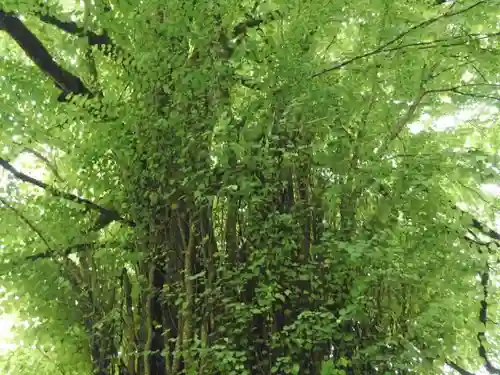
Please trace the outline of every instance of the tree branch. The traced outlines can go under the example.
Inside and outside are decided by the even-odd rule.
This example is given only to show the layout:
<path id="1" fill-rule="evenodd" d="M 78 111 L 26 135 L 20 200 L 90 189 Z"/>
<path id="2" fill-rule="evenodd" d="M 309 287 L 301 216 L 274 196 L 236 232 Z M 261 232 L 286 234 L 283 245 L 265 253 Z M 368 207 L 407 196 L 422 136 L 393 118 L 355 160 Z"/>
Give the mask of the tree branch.
<path id="1" fill-rule="evenodd" d="M 384 153 L 387 149 L 392 141 L 399 136 L 399 135 L 405 127 L 410 122 L 423 99 L 427 92 L 420 87 L 419 91 L 408 108 L 403 116 L 399 118 L 397 122 L 394 125 L 386 139 L 377 152 L 380 155 Z"/>
<path id="2" fill-rule="evenodd" d="M 249 18 L 237 24 L 233 28 L 232 33 L 232 37 L 235 38 L 246 33 L 248 29 L 257 28 L 263 24 L 272 21 L 276 20 L 282 16 L 279 11 L 274 11 L 266 14 L 260 17 L 254 18 Z"/>
<path id="3" fill-rule="evenodd" d="M 0 10 L 0 29 L 5 31 L 10 35 L 29 57 L 44 73 L 50 77 L 63 92 L 65 96 L 69 94 L 80 95 L 86 95 L 92 98 L 92 94 L 83 83 L 80 78 L 74 75 L 56 63 L 48 51 L 41 42 L 24 24 L 21 20 L 10 13 L 6 13 Z"/>
<path id="4" fill-rule="evenodd" d="M 47 248 L 47 249 L 51 250 L 51 246 L 49 242 L 41 232 L 29 219 L 25 217 L 23 213 L 13 206 L 8 202 L 2 198 L 0 198 L 0 202 L 16 214 L 17 217 L 22 221 L 40 238 Z"/>
<path id="5" fill-rule="evenodd" d="M 449 91 L 451 92 L 462 96 L 467 96 L 472 98 L 481 99 L 486 99 L 496 101 L 500 101 L 500 96 L 494 96 L 481 94 L 475 93 L 464 92 L 457 89 L 453 89 Z"/>
<path id="6" fill-rule="evenodd" d="M 482 223 L 478 220 L 472 217 L 472 221 L 471 226 L 476 229 L 480 231 L 483 234 L 494 240 L 500 240 L 500 233 L 497 232 L 489 228 L 488 228 Z"/>
<path id="7" fill-rule="evenodd" d="M 439 93 L 448 92 L 453 93 L 464 96 L 468 96 L 474 98 L 487 99 L 496 101 L 500 101 L 500 96 L 493 96 L 476 92 L 466 92 L 459 90 L 465 88 L 474 88 L 489 87 L 495 89 L 500 89 L 500 84 L 490 83 L 473 83 L 471 84 L 466 84 L 449 87 L 433 89 L 427 90 L 427 93 Z"/>
<path id="8" fill-rule="evenodd" d="M 437 39 L 429 41 L 409 43 L 407 44 L 403 44 L 393 47 L 384 49 L 377 53 L 383 53 L 399 51 L 405 49 L 409 48 L 414 47 L 421 50 L 433 48 L 440 47 L 448 48 L 466 44 L 470 42 L 470 38 L 474 38 L 475 41 L 491 38 L 500 36 L 500 32 L 493 33 L 489 33 L 485 34 L 475 33 L 461 36 L 457 36 L 449 38 Z"/>
<path id="9" fill-rule="evenodd" d="M 7 160 L 0 158 L 0 166 L 11 173 L 17 178 L 24 182 L 29 183 L 43 189 L 55 197 L 59 197 L 72 202 L 83 205 L 89 209 L 100 213 L 100 217 L 97 225 L 94 229 L 101 229 L 108 224 L 114 221 L 117 221 L 125 223 L 130 226 L 135 226 L 134 223 L 124 218 L 116 211 L 99 205 L 89 200 L 70 193 L 63 192 L 43 182 L 25 174 L 19 171 L 11 164 Z M 105 223 L 103 227 L 103 223 Z"/>
<path id="10" fill-rule="evenodd" d="M 85 27 L 78 26 L 75 22 L 67 21 L 63 21 L 54 16 L 38 11 L 33 13 L 43 22 L 50 25 L 54 26 L 67 33 L 80 37 L 87 37 L 89 45 L 115 45 L 111 39 L 105 30 L 102 34 L 97 34 L 92 31 L 83 29 Z"/>
<path id="11" fill-rule="evenodd" d="M 481 284 L 483 291 L 483 299 L 481 300 L 479 314 L 479 321 L 484 325 L 484 330 L 477 333 L 478 347 L 478 352 L 485 362 L 485 369 L 491 374 L 500 374 L 500 369 L 496 368 L 489 359 L 487 353 L 486 348 L 484 344 L 486 340 L 486 330 L 488 319 L 488 296 L 489 274 L 489 266 L 486 262 L 486 267 L 481 276 Z"/>
<path id="12" fill-rule="evenodd" d="M 47 157 L 46 157 L 40 152 L 32 148 L 26 147 L 25 146 L 23 150 L 22 148 L 21 154 L 24 153 L 29 153 L 33 155 L 39 159 L 39 160 L 43 161 L 46 166 L 53 174 L 59 181 L 63 181 L 63 180 L 59 174 L 56 167 L 49 161 Z"/>
<path id="13" fill-rule="evenodd" d="M 479 232 L 493 240 L 498 241 L 500 240 L 500 234 L 494 230 L 489 228 L 483 223 L 466 211 L 461 209 L 454 204 L 452 204 L 451 207 L 454 210 L 458 210 L 461 215 L 468 215 L 470 218 L 470 227 L 479 230 Z M 489 243 L 480 243 L 473 240 L 475 239 L 464 237 L 468 240 L 474 242 L 479 245 L 486 245 Z M 477 237 L 470 229 L 468 232 L 475 237 Z"/>
<path id="14" fill-rule="evenodd" d="M 446 364 L 448 366 L 457 372 L 461 375 L 475 375 L 475 374 L 466 370 L 458 365 L 454 362 L 451 362 L 447 361 Z"/>
<path id="15" fill-rule="evenodd" d="M 107 46 L 107 48 L 100 49 L 104 54 L 111 57 L 116 58 L 118 53 L 126 54 L 132 61 L 132 57 L 122 48 L 116 45 L 105 29 L 102 34 L 98 34 L 81 26 L 74 22 L 70 21 L 63 21 L 55 16 L 40 11 L 36 11 L 32 13 L 43 22 L 53 26 L 67 33 L 81 38 L 86 37 L 89 46 Z"/>
<path id="16" fill-rule="evenodd" d="M 486 3 L 486 0 L 481 0 L 467 7 L 453 12 L 450 10 L 438 16 L 431 18 L 411 27 L 387 42 L 372 50 L 363 54 L 347 59 L 336 64 L 329 68 L 326 68 L 312 75 L 313 78 L 332 71 L 340 69 L 354 62 L 386 51 L 388 47 L 401 40 L 413 31 L 426 27 L 440 20 L 452 17 L 466 12 L 482 4 Z"/>
<path id="17" fill-rule="evenodd" d="M 0 197 L 0 203 L 1 203 L 14 212 L 19 219 L 29 226 L 32 231 L 35 232 L 45 245 L 47 249 L 44 251 L 26 257 L 23 259 L 30 261 L 35 261 L 41 259 L 52 258 L 58 256 L 67 256 L 71 254 L 93 249 L 100 249 L 108 247 L 116 247 L 120 245 L 118 242 L 100 243 L 99 244 L 93 243 L 83 243 L 70 246 L 62 250 L 53 249 L 49 242 L 37 227 L 18 210 L 7 202 L 7 201 Z"/>
<path id="18" fill-rule="evenodd" d="M 259 87 L 259 83 L 256 82 L 247 77 L 239 76 L 240 77 L 235 77 L 240 83 L 243 86 L 249 89 L 260 91 L 262 89 Z"/>
<path id="19" fill-rule="evenodd" d="M 40 259 L 44 259 L 51 258 L 57 256 L 67 256 L 71 254 L 86 251 L 92 249 L 101 249 L 109 247 L 115 247 L 120 244 L 112 242 L 110 243 L 82 243 L 70 246 L 64 249 L 60 250 L 54 250 L 50 249 L 47 251 L 41 252 L 25 257 L 25 260 L 31 261 L 35 261 Z"/>
<path id="20" fill-rule="evenodd" d="M 49 363 L 51 363 L 55 365 L 55 366 L 62 375 L 66 375 L 66 373 L 59 363 L 53 359 L 43 350 L 38 346 L 36 346 L 36 349 L 41 353 L 43 357 L 49 361 Z"/>

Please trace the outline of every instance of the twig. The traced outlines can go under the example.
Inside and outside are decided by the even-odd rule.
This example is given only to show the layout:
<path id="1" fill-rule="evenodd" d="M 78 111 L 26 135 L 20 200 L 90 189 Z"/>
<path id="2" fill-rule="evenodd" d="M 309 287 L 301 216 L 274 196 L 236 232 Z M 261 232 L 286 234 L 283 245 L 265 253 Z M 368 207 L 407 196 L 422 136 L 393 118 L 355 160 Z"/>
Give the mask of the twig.
<path id="1" fill-rule="evenodd" d="M 48 251 L 40 252 L 26 257 L 23 259 L 30 261 L 35 261 L 40 259 L 44 259 L 51 258 L 57 256 L 67 256 L 71 254 L 83 252 L 92 249 L 101 249 L 109 247 L 115 247 L 119 246 L 119 242 L 109 242 L 107 243 L 82 243 L 70 246 L 66 248 L 58 250 L 53 249 Z"/>
<path id="2" fill-rule="evenodd" d="M 55 166 L 53 166 L 47 157 L 46 157 L 40 152 L 34 149 L 27 147 L 25 147 L 21 152 L 21 154 L 26 152 L 31 154 L 33 155 L 42 161 L 43 161 L 47 168 L 51 169 L 50 170 L 59 181 L 63 181 L 63 180 L 59 174 Z"/>
<path id="3" fill-rule="evenodd" d="M 248 29 L 258 27 L 263 24 L 267 22 L 276 20 L 282 16 L 279 11 L 274 11 L 266 14 L 261 17 L 255 18 L 250 18 L 239 23 L 234 26 L 232 32 L 232 37 L 235 38 L 243 34 L 245 34 Z"/>
<path id="4" fill-rule="evenodd" d="M 378 151 L 379 155 L 384 153 L 388 147 L 391 142 L 397 137 L 412 118 L 425 95 L 426 95 L 426 91 L 420 88 L 416 96 L 404 115 L 398 120 L 389 134 L 386 140 L 383 144 Z"/>
<path id="5" fill-rule="evenodd" d="M 29 226 L 31 230 L 37 234 L 37 235 L 42 241 L 50 251 L 52 251 L 51 244 L 50 246 L 49 242 L 41 232 L 29 219 L 25 217 L 23 213 L 13 206 L 8 202 L 4 199 L 0 197 L 0 202 L 16 214 L 16 216 L 28 226 Z"/>
<path id="6" fill-rule="evenodd" d="M 49 362 L 54 364 L 55 366 L 59 371 L 62 375 L 66 375 L 65 371 L 62 368 L 59 364 L 50 357 L 47 353 L 37 346 L 36 347 L 36 348 Z"/>
<path id="7" fill-rule="evenodd" d="M 340 62 L 329 68 L 326 68 L 320 71 L 313 74 L 311 78 L 314 78 L 325 73 L 339 69 L 354 62 L 386 51 L 386 48 L 399 41 L 412 32 L 418 29 L 426 27 L 440 20 L 452 17 L 468 11 L 486 2 L 486 0 L 481 0 L 465 8 L 458 10 L 454 12 L 449 11 L 444 13 L 440 15 L 424 21 L 418 24 L 411 27 L 405 31 L 401 33 L 392 39 L 371 51 L 365 53 L 348 59 L 342 62 Z"/>

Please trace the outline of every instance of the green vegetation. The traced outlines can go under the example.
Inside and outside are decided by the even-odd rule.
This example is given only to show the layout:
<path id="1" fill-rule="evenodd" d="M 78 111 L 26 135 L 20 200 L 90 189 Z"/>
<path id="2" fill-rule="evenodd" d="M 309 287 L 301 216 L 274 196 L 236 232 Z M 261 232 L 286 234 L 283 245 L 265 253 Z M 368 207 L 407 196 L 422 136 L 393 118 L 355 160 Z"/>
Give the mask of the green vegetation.
<path id="1" fill-rule="evenodd" d="M 498 263 L 498 198 L 484 190 L 498 183 L 500 72 L 500 1 L 356 0 L 226 0 L 204 1 L 176 0 L 2 0 L 0 4 L 0 168 L 0 261 L 1 313 L 14 315 L 21 324 L 12 333 L 17 346 L 0 355 L 2 374 L 191 375 L 316 375 L 477 374 L 500 374 Z"/>

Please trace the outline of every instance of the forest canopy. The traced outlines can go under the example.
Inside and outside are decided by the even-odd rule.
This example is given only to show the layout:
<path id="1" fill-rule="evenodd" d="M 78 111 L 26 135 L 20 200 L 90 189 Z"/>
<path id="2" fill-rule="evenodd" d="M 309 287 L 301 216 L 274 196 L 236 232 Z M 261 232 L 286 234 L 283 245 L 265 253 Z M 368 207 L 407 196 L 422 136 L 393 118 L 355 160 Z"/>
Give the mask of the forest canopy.
<path id="1" fill-rule="evenodd" d="M 182 0 L 0 0 L 0 312 L 7 322 L 16 322 L 0 359 L 4 374 L 189 375 L 321 375 L 500 374 L 499 296 L 499 199 L 500 1 L 362 0 L 218 0 L 210 1 Z"/>

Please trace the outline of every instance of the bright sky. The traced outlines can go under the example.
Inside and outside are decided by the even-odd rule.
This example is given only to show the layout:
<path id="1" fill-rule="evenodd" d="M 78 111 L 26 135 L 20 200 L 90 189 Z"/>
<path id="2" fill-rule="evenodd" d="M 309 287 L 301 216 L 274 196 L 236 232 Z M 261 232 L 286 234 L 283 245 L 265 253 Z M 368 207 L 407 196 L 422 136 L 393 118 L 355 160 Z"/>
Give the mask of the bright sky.
<path id="1" fill-rule="evenodd" d="M 474 107 L 466 110 L 459 111 L 452 115 L 448 115 L 437 118 L 433 118 L 425 113 L 419 120 L 409 125 L 409 128 L 412 133 L 417 133 L 427 129 L 431 128 L 437 131 L 443 131 L 466 123 L 470 121 L 483 121 L 487 123 L 482 126 L 495 126 L 498 122 L 500 115 L 498 108 L 492 106 L 478 105 Z M 500 185 L 496 184 L 485 184 L 480 187 L 484 194 L 496 197 L 500 197 Z M 500 221 L 496 223 L 500 231 Z"/>
<path id="2" fill-rule="evenodd" d="M 14 338 L 12 331 L 13 326 L 17 323 L 15 316 L 7 314 L 1 314 L 0 317 L 0 356 L 11 350 L 16 348 L 16 346 L 13 342 Z M 0 292 L 5 292 L 5 289 L 0 287 Z"/>
<path id="3" fill-rule="evenodd" d="M 16 324 L 16 320 L 14 316 L 10 316 L 5 314 L 0 318 L 0 356 L 11 350 L 16 349 L 16 344 L 13 343 L 14 338 L 12 332 L 12 327 Z"/>

